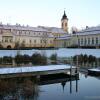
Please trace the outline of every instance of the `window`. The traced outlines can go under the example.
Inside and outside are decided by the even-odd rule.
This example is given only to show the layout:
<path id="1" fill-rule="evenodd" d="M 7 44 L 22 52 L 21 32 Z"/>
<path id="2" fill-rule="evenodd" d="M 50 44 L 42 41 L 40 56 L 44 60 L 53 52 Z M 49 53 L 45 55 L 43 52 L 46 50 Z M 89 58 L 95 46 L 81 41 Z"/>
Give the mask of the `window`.
<path id="1" fill-rule="evenodd" d="M 42 40 L 40 40 L 40 43 L 42 43 Z"/>
<path id="2" fill-rule="evenodd" d="M 65 23 L 65 26 L 67 26 L 67 23 Z"/>
<path id="3" fill-rule="evenodd" d="M 50 40 L 50 43 L 52 43 L 52 40 Z"/>
<path id="4" fill-rule="evenodd" d="M 29 43 L 30 41 L 30 45 L 32 41 L 30 39 Z"/>
<path id="5" fill-rule="evenodd" d="M 78 39 L 78 45 L 80 45 L 80 39 Z"/>
<path id="6" fill-rule="evenodd" d="M 65 41 L 64 42 L 64 47 L 66 47 L 66 45 L 67 45 Z"/>
<path id="7" fill-rule="evenodd" d="M 88 44 L 90 44 L 90 38 L 88 38 Z"/>
<path id="8" fill-rule="evenodd" d="M 87 39 L 85 37 L 84 44 L 85 46 L 87 43 Z"/>
<path id="9" fill-rule="evenodd" d="M 36 40 L 34 40 L 34 43 L 36 43 Z"/>
<path id="10" fill-rule="evenodd" d="M 26 34 L 26 31 L 23 31 L 23 34 Z"/>
<path id="11" fill-rule="evenodd" d="M 96 44 L 98 44 L 98 37 L 96 37 Z"/>
<path id="12" fill-rule="evenodd" d="M 21 32 L 23 31 L 19 31 L 19 34 L 23 33 Z"/>
<path id="13" fill-rule="evenodd" d="M 81 45 L 83 45 L 83 37 L 81 40 Z"/>
<path id="14" fill-rule="evenodd" d="M 25 40 L 23 40 L 22 43 L 25 43 Z"/>
<path id="15" fill-rule="evenodd" d="M 17 31 L 17 34 L 19 34 L 19 31 Z"/>
<path id="16" fill-rule="evenodd" d="M 9 42 L 12 42 L 12 39 L 10 39 Z"/>
<path id="17" fill-rule="evenodd" d="M 29 34 L 30 36 L 30 32 L 28 32 Z"/>
<path id="18" fill-rule="evenodd" d="M 8 42 L 8 39 L 5 39 L 5 42 Z"/>
<path id="19" fill-rule="evenodd" d="M 94 38 L 92 38 L 92 44 L 94 44 Z"/>

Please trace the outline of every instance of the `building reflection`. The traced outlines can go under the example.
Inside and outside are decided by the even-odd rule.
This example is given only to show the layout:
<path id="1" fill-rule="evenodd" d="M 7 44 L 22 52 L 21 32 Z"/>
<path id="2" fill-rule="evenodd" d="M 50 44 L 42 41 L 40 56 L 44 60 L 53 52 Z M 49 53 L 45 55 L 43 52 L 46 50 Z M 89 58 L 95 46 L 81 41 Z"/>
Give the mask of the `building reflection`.
<path id="1" fill-rule="evenodd" d="M 56 74 L 58 75 L 53 75 L 45 76 L 41 77 L 40 80 L 39 85 L 48 85 L 46 84 L 50 85 L 49 84 L 61 83 L 62 89 L 64 93 L 65 88 L 64 90 L 66 83 L 70 82 L 70 93 L 72 93 L 72 84 L 73 86 L 72 82 L 75 82 L 76 86 L 75 89 L 76 87 L 76 92 L 78 92 L 78 86 L 79 74 L 73 77 L 72 75 L 72 77 L 64 75 L 65 74 L 58 74 L 60 75 Z"/>

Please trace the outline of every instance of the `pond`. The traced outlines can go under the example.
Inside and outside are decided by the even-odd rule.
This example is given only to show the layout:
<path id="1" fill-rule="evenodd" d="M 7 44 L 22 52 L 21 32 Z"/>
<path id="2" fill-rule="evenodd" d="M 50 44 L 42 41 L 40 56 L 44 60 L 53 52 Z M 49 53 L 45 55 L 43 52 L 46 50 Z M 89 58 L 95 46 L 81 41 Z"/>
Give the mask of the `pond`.
<path id="1" fill-rule="evenodd" d="M 35 50 L 37 49 L 29 50 L 20 50 L 20 54 L 26 54 L 31 55 L 36 52 L 43 53 L 45 53 L 48 57 L 55 53 L 58 53 L 56 54 L 60 57 L 68 57 L 73 56 L 79 54 L 83 54 L 92 55 L 98 57 L 100 57 L 100 49 L 74 49 L 60 48 L 62 49 L 58 49 L 52 50 L 53 49 L 49 50 Z M 0 54 L 1 58 L 3 56 L 15 56 L 16 55 L 18 50 L 0 50 Z"/>
<path id="2" fill-rule="evenodd" d="M 89 99 L 96 100 L 100 100 L 100 78 L 88 76 L 83 75 L 85 74 L 80 74 L 80 78 L 77 82 L 76 84 L 76 81 L 72 81 L 71 86 L 70 88 L 70 82 L 66 82 L 65 87 L 64 85 L 64 89 L 61 83 L 52 84 L 41 86 L 40 87 L 41 91 L 42 91 L 39 96 L 38 99 L 39 100 L 91 100 Z M 69 89 L 72 88 L 72 90 Z"/>
<path id="3" fill-rule="evenodd" d="M 62 79 L 60 76 L 60 80 L 58 79 L 46 81 L 44 83 L 42 82 L 39 83 L 37 80 L 37 79 L 31 77 L 25 78 L 20 78 L 16 80 L 17 79 L 6 79 L 5 81 L 1 80 L 0 81 L 0 100 L 12 100 L 7 98 L 15 97 L 18 98 L 13 100 L 100 100 L 100 77 L 96 77 L 90 76 L 80 73 L 79 75 L 79 79 L 78 80 L 74 80 L 70 81 L 66 78 L 66 80 L 63 76 Z"/>
<path id="4" fill-rule="evenodd" d="M 95 77 L 91 76 L 81 73 L 79 75 L 79 80 L 74 80 L 70 81 L 66 78 L 65 80 L 63 76 L 60 80 L 58 77 L 58 80 L 52 80 L 48 81 L 46 80 L 45 84 L 39 84 L 38 80 L 35 78 L 34 77 L 20 78 L 7 79 L 3 80 L 0 79 L 0 100 L 12 100 L 8 98 L 18 98 L 16 99 L 11 99 L 14 100 L 100 100 L 100 77 Z M 30 50 L 20 50 L 20 54 L 26 54 L 31 55 L 36 52 L 43 53 L 45 53 L 48 57 L 55 53 L 60 57 L 68 57 L 73 56 L 79 54 L 83 54 L 92 55 L 98 57 L 100 57 L 100 49 L 69 49 L 61 48 L 63 49 L 51 50 L 34 50 L 36 49 Z M 17 54 L 17 50 L 0 50 L 0 57 L 5 56 L 13 56 L 13 57 Z"/>

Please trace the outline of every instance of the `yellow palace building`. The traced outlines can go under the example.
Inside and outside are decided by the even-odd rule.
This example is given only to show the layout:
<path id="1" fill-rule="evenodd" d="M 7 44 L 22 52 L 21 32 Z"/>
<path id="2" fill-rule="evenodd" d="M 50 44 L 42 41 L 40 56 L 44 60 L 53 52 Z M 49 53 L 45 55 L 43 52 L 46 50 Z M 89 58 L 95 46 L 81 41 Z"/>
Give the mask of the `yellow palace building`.
<path id="1" fill-rule="evenodd" d="M 20 24 L 12 25 L 8 25 L 10 24 L 5 25 L 1 23 L 0 26 L 0 48 L 7 48 L 12 49 L 16 48 L 14 49 L 19 48 L 40 48 L 49 47 L 47 48 L 55 47 L 55 42 L 57 38 L 62 36 L 68 32 L 68 21 L 67 17 L 65 13 L 65 12 L 64 10 L 64 14 L 61 20 L 61 24 L 62 26 L 61 28 L 51 27 L 38 26 L 38 27 L 22 26 Z"/>
<path id="2" fill-rule="evenodd" d="M 10 24 L 5 25 L 1 23 L 0 24 L 0 49 L 4 48 L 5 49 L 9 49 L 30 48 L 62 48 L 75 47 L 79 47 L 83 48 L 84 47 L 89 48 L 91 47 L 100 48 L 100 26 L 94 27 L 86 27 L 86 29 L 76 32 L 73 33 L 75 34 L 68 33 L 68 19 L 66 15 L 65 10 L 64 13 L 61 19 L 61 28 L 53 27 L 37 26 L 39 27 L 22 26 L 20 24 L 12 25 L 8 25 Z"/>

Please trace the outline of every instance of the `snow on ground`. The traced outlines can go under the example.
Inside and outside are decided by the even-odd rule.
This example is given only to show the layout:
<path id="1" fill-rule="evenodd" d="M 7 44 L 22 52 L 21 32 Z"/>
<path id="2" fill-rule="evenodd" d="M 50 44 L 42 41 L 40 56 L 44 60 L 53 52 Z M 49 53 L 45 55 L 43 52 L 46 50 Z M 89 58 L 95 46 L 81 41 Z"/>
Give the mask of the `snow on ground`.
<path id="1" fill-rule="evenodd" d="M 100 72 L 100 69 L 98 68 L 92 68 L 94 69 L 89 69 L 89 71 L 93 71 Z"/>
<path id="2" fill-rule="evenodd" d="M 36 66 L 30 67 L 21 67 L 7 68 L 0 68 L 0 74 L 6 74 L 19 73 L 30 72 L 34 72 L 47 71 L 58 70 L 65 69 L 69 69 L 70 67 L 70 65 L 48 65 L 46 66 L 38 66 L 34 67 Z M 74 68 L 76 67 L 71 67 Z"/>

